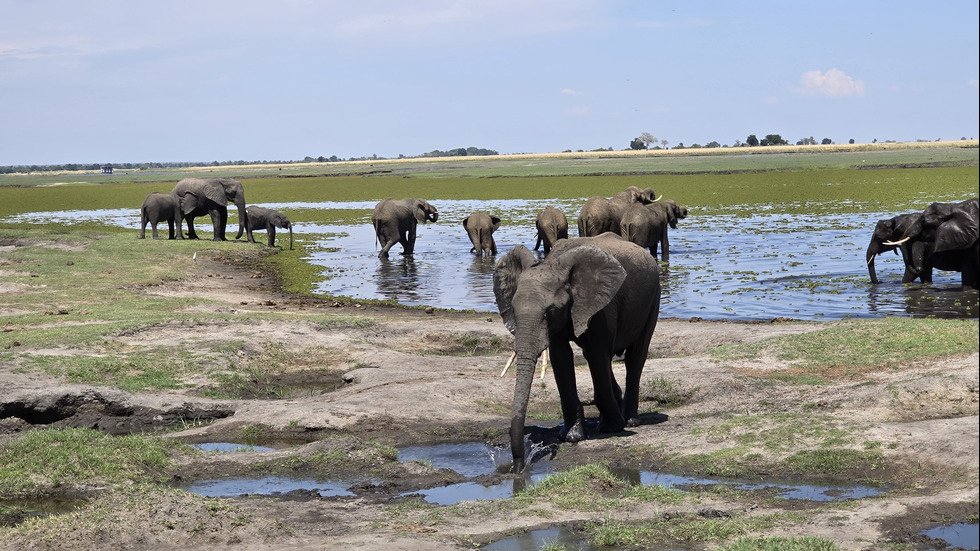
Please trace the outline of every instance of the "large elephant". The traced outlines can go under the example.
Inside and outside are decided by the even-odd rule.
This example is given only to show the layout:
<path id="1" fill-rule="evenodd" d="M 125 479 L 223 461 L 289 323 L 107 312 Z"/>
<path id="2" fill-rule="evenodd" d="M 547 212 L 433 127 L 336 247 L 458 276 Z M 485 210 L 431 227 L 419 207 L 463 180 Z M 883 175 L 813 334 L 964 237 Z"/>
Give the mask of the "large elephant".
<path id="1" fill-rule="evenodd" d="M 239 181 L 229 178 L 186 178 L 178 181 L 171 193 L 178 202 L 177 238 L 183 239 L 181 224 L 183 220 L 187 221 L 189 239 L 198 239 L 193 223 L 194 217 L 210 215 L 213 227 L 213 241 L 226 241 L 225 233 L 227 222 L 227 205 L 230 201 L 238 207 L 240 228 L 245 228 L 248 242 L 254 243 L 252 232 L 249 227 L 243 188 Z"/>
<path id="2" fill-rule="evenodd" d="M 507 328 L 514 334 L 517 376 L 513 401 L 510 434 L 515 473 L 522 471 L 525 465 L 524 426 L 534 371 L 538 357 L 548 347 L 565 421 L 559 436 L 566 442 L 576 442 L 584 439 L 584 411 L 577 395 L 571 341 L 579 345 L 589 365 L 593 383 L 595 403 L 600 413 L 599 431 L 620 432 L 624 427 L 638 425 L 639 382 L 659 313 L 661 291 L 657 261 L 646 250 L 611 233 L 592 238 L 574 238 L 560 241 L 543 261 L 537 262 L 534 254 L 523 246 L 516 247 L 497 262 L 493 275 L 494 291 L 499 311 Z M 626 376 L 625 395 L 617 384 L 611 368 L 612 357 L 625 354 Z"/>
<path id="3" fill-rule="evenodd" d="M 678 220 L 687 217 L 687 208 L 679 205 L 673 200 L 669 200 L 648 204 L 635 203 L 629 207 L 623 216 L 619 232 L 622 237 L 644 248 L 648 248 L 653 256 L 657 256 L 658 244 L 661 251 L 661 259 L 665 262 L 669 261 L 669 249 L 668 228 L 676 229 Z"/>
<path id="4" fill-rule="evenodd" d="M 272 209 L 253 205 L 247 207 L 246 211 L 248 215 L 248 229 L 252 231 L 257 231 L 266 230 L 268 234 L 268 247 L 274 247 L 276 228 L 289 229 L 290 244 L 289 249 L 293 250 L 293 236 L 292 225 L 288 217 Z M 235 239 L 240 239 L 243 233 L 243 229 L 241 226 Z"/>
<path id="5" fill-rule="evenodd" d="M 568 239 L 568 223 L 566 215 L 561 210 L 551 206 L 546 206 L 538 215 L 536 220 L 537 238 L 534 250 L 538 250 L 543 244 L 543 252 L 548 255 L 559 239 Z"/>
<path id="6" fill-rule="evenodd" d="M 922 216 L 907 228 L 901 240 L 897 242 L 885 242 L 888 246 L 901 245 L 910 242 L 924 242 L 928 245 L 921 266 L 916 270 L 920 273 L 930 272 L 933 267 L 960 271 L 963 288 L 980 288 L 980 250 L 978 246 L 978 213 L 980 209 L 980 200 L 975 198 L 956 203 L 933 203 L 923 211 Z"/>
<path id="7" fill-rule="evenodd" d="M 486 255 L 488 256 L 497 254 L 496 244 L 492 234 L 500 227 L 501 221 L 499 217 L 480 211 L 470 215 L 463 219 L 462 224 L 465 229 L 472 244 L 470 252 L 474 252 L 481 256 Z"/>
<path id="8" fill-rule="evenodd" d="M 582 208 L 578 219 L 578 231 L 580 237 L 590 237 L 599 235 L 605 232 L 619 233 L 623 214 L 634 203 L 648 204 L 657 201 L 656 193 L 650 188 L 641 189 L 635 186 L 631 186 L 608 199 L 603 197 L 591 197 L 587 199 Z"/>
<path id="9" fill-rule="evenodd" d="M 177 202 L 173 195 L 166 193 L 152 192 L 147 195 L 142 204 L 140 209 L 141 217 L 141 227 L 138 239 L 145 239 L 145 229 L 148 223 L 151 225 L 153 239 L 158 239 L 158 224 L 165 221 L 168 225 L 169 229 L 169 239 L 175 239 L 175 225 L 177 218 Z"/>
<path id="10" fill-rule="evenodd" d="M 421 199 L 409 198 L 398 200 L 389 198 L 379 202 L 375 207 L 371 218 L 377 239 L 381 246 L 379 257 L 387 259 L 390 248 L 396 243 L 400 243 L 403 249 L 403 255 L 412 255 L 414 251 L 417 225 L 420 222 L 424 224 L 429 221 L 435 222 L 439 219 L 437 209 L 426 201 Z"/>
<path id="11" fill-rule="evenodd" d="M 918 278 L 924 283 L 932 282 L 932 271 L 922 271 L 923 263 L 927 248 L 932 248 L 932 243 L 924 241 L 907 242 L 900 245 L 890 244 L 901 240 L 907 230 L 923 216 L 921 212 L 901 214 L 891 218 L 879 220 L 876 225 L 866 253 L 867 264 L 871 283 L 876 284 L 880 283 L 876 275 L 875 262 L 876 256 L 890 251 L 900 252 L 905 266 L 905 271 L 901 283 L 910 283 Z"/>

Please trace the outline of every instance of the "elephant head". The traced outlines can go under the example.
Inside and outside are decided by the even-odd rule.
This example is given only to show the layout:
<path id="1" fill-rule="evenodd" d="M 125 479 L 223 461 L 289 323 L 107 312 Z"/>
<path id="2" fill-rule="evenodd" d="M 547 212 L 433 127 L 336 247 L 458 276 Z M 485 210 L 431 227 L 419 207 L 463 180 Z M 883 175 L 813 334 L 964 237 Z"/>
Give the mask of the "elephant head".
<path id="1" fill-rule="evenodd" d="M 904 245 L 889 244 L 901 239 L 907 229 L 921 218 L 921 213 L 910 213 L 899 215 L 889 219 L 878 220 L 866 253 L 866 258 L 871 284 L 879 284 L 876 274 L 875 259 L 877 255 L 892 251 L 899 255 L 899 248 L 905 260 L 907 269 L 917 274 L 921 267 L 922 254 L 913 256 L 910 245 Z"/>
<path id="2" fill-rule="evenodd" d="M 578 441 L 584 437 L 582 424 L 568 421 L 582 418 L 581 407 L 574 391 L 574 366 L 559 357 L 572 358 L 568 342 L 585 333 L 593 316 L 612 302 L 627 276 L 623 266 L 611 255 L 595 245 L 578 243 L 570 247 L 566 239 L 555 247 L 545 261 L 536 264 L 534 253 L 520 245 L 502 257 L 495 266 L 493 278 L 496 301 L 505 326 L 515 335 L 515 345 L 517 377 L 512 407 L 510 438 L 515 472 L 521 472 L 525 465 L 524 426 L 532 381 L 537 360 L 545 348 L 552 347 L 552 360 L 555 377 L 559 384 L 565 418 L 562 437 L 565 441 Z M 572 390 L 562 380 L 567 382 L 570 375 Z M 607 376 L 614 383 L 610 369 Z M 596 403 L 601 402 L 597 391 Z M 569 391 L 576 396 L 565 396 Z M 569 353 L 562 353 L 563 346 Z M 573 407 L 578 411 L 566 411 Z"/>
<path id="3" fill-rule="evenodd" d="M 412 211 L 417 221 L 424 224 L 430 221 L 434 223 L 438 221 L 438 213 L 435 207 L 430 204 L 426 201 L 421 199 L 412 199 Z"/>
<path id="4" fill-rule="evenodd" d="M 613 200 L 618 200 L 630 203 L 638 203 L 647 204 L 655 202 L 659 200 L 652 188 L 647 188 L 641 189 L 636 186 L 629 186 L 622 192 L 617 193 L 613 198 Z"/>

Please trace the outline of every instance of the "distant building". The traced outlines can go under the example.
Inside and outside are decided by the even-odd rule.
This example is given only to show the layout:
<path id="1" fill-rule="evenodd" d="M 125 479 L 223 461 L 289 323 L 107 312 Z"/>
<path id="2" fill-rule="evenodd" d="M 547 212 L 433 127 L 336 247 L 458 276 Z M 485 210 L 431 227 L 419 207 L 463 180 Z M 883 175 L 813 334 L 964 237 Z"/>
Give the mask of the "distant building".
<path id="1" fill-rule="evenodd" d="M 101 170 L 103 174 L 111 174 L 113 173 L 113 169 L 112 165 L 105 165 L 101 167 Z"/>

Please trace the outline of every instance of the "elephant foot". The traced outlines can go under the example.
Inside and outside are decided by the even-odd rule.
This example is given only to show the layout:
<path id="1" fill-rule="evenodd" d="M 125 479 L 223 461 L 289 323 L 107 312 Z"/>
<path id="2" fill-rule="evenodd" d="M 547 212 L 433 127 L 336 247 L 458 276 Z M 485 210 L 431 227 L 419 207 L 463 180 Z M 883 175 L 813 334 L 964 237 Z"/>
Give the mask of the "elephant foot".
<path id="1" fill-rule="evenodd" d="M 567 424 L 563 426 L 559 433 L 560 440 L 571 443 L 579 442 L 585 439 L 584 423 L 580 420 L 578 420 L 569 428 Z"/>
<path id="2" fill-rule="evenodd" d="M 628 424 L 620 417 L 616 420 L 609 421 L 606 417 L 602 416 L 599 421 L 598 429 L 597 430 L 602 433 L 615 433 L 622 432 Z"/>
<path id="3" fill-rule="evenodd" d="M 631 428 L 640 426 L 640 419 L 637 417 L 632 417 L 626 420 L 626 427 L 627 427 Z"/>

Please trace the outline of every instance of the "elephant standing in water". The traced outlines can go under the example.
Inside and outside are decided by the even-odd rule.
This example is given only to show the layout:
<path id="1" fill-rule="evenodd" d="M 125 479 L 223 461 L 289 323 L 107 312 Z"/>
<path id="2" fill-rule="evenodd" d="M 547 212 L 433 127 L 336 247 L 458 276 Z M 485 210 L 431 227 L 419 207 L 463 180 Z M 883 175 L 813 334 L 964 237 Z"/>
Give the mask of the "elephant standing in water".
<path id="1" fill-rule="evenodd" d="M 146 196 L 141 206 L 141 227 L 138 239 L 145 239 L 145 229 L 148 223 L 151 225 L 153 239 L 158 239 L 158 230 L 157 225 L 162 222 L 166 221 L 169 228 L 169 239 L 175 239 L 175 226 L 177 218 L 176 200 L 173 195 L 167 193 L 153 192 Z"/>
<path id="2" fill-rule="evenodd" d="M 498 254 L 495 242 L 492 235 L 500 226 L 501 221 L 499 217 L 483 212 L 476 212 L 463 219 L 462 224 L 466 230 L 472 245 L 470 252 L 481 256 L 485 255 L 489 256 Z"/>
<path id="3" fill-rule="evenodd" d="M 568 224 L 566 215 L 561 210 L 551 206 L 546 206 L 539 214 L 536 220 L 537 238 L 534 250 L 538 250 L 543 244 L 543 252 L 548 255 L 559 239 L 568 239 Z"/>
<path id="4" fill-rule="evenodd" d="M 886 242 L 885 245 L 892 246 L 902 245 L 909 242 L 925 242 L 927 246 L 922 263 L 918 268 L 919 273 L 931 273 L 932 267 L 960 271 L 963 289 L 977 289 L 980 285 L 980 251 L 978 244 L 978 211 L 980 211 L 980 200 L 974 198 L 957 203 L 934 203 L 925 209 L 919 219 L 915 221 L 906 229 L 902 239 L 896 242 Z"/>
<path id="5" fill-rule="evenodd" d="M 927 250 L 932 248 L 932 244 L 924 241 L 907 242 L 900 245 L 885 243 L 894 243 L 901 239 L 909 228 L 922 217 L 922 212 L 899 214 L 889 219 L 878 220 L 866 253 L 866 258 L 871 284 L 879 284 L 875 267 L 875 259 L 877 255 L 892 251 L 900 252 L 905 266 L 902 283 L 910 283 L 919 278 L 923 284 L 932 282 L 932 270 L 922 270 Z M 939 266 L 935 267 L 942 269 L 953 269 Z"/>
<path id="6" fill-rule="evenodd" d="M 288 249 L 293 250 L 293 235 L 292 226 L 288 218 L 284 215 L 272 209 L 256 206 L 247 206 L 248 220 L 248 229 L 255 231 L 266 230 L 268 234 L 268 246 L 273 248 L 275 239 L 276 228 L 287 229 L 289 230 L 290 245 Z M 240 227 L 236 239 L 240 239 L 244 229 Z"/>
<path id="7" fill-rule="evenodd" d="M 687 208 L 679 205 L 673 200 L 668 199 L 663 201 L 650 204 L 635 203 L 627 209 L 623 216 L 620 228 L 620 235 L 626 239 L 644 248 L 648 248 L 651 254 L 656 258 L 658 243 L 661 251 L 661 259 L 665 262 L 669 261 L 669 250 L 668 227 L 676 229 L 678 220 L 687 217 Z"/>
<path id="8" fill-rule="evenodd" d="M 493 276 L 494 291 L 499 311 L 507 328 L 514 334 L 517 371 L 510 432 L 514 472 L 521 472 L 525 465 L 524 426 L 532 381 L 537 360 L 545 348 L 549 349 L 564 418 L 560 436 L 563 441 L 576 442 L 585 438 L 584 411 L 577 394 L 571 341 L 579 346 L 588 362 L 593 383 L 595 403 L 600 413 L 599 431 L 620 432 L 625 426 L 638 426 L 639 381 L 659 314 L 661 291 L 657 261 L 646 250 L 611 233 L 592 238 L 579 238 L 560 241 L 543 261 L 537 262 L 534 254 L 522 245 L 517 247 L 497 261 Z M 611 366 L 612 357 L 625 354 L 626 376 L 625 395 L 616 382 Z"/>
<path id="9" fill-rule="evenodd" d="M 635 203 L 648 204 L 658 200 L 652 188 L 641 189 L 635 186 L 631 186 L 609 199 L 602 197 L 591 197 L 587 199 L 580 212 L 578 220 L 578 227 L 579 237 L 590 237 L 599 235 L 605 232 L 619 233 L 623 215 L 630 206 Z"/>
<path id="10" fill-rule="evenodd" d="M 378 203 L 375 207 L 371 218 L 378 242 L 381 246 L 379 258 L 388 258 L 390 248 L 396 243 L 401 243 L 404 255 L 412 255 L 414 251 L 417 223 L 436 222 L 438 219 L 438 213 L 435 207 L 421 199 L 408 198 L 400 200 L 389 198 Z"/>
<path id="11" fill-rule="evenodd" d="M 181 224 L 186 219 L 188 227 L 188 239 L 198 239 L 193 223 L 196 216 L 210 215 L 212 221 L 214 241 L 226 241 L 227 205 L 230 201 L 238 207 L 240 231 L 244 227 L 248 242 L 254 243 L 252 231 L 249 227 L 243 188 L 239 181 L 229 178 L 184 178 L 177 183 L 171 193 L 175 198 L 177 215 L 177 239 L 184 239 Z"/>

